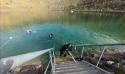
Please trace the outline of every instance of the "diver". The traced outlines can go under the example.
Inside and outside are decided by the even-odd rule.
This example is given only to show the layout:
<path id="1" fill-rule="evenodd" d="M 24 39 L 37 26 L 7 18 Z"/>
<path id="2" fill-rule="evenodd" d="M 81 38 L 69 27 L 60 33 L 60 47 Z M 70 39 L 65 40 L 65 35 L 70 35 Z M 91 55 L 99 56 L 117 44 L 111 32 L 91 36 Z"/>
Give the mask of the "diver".
<path id="1" fill-rule="evenodd" d="M 28 33 L 31 33 L 33 31 L 31 30 L 27 30 Z"/>
<path id="2" fill-rule="evenodd" d="M 60 49 L 60 57 L 61 55 L 64 54 L 64 57 L 66 57 L 67 56 L 67 54 L 71 56 L 72 54 L 68 52 L 68 50 L 72 51 L 73 46 L 71 45 L 71 43 L 66 44 L 61 47 L 61 49 Z M 71 55 L 70 55 L 71 54 Z"/>
<path id="3" fill-rule="evenodd" d="M 35 33 L 37 31 L 27 30 L 28 33 Z"/>
<path id="4" fill-rule="evenodd" d="M 55 35 L 52 33 L 50 33 L 49 36 L 51 38 Z"/>

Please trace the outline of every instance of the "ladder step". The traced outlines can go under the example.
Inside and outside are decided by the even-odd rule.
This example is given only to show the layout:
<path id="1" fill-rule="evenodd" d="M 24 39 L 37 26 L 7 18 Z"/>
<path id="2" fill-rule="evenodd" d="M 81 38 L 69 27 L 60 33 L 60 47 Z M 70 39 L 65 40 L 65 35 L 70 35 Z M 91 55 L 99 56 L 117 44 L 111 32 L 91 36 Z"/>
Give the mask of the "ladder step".
<path id="1" fill-rule="evenodd" d="M 66 71 L 60 72 L 56 72 L 56 74 L 101 74 L 101 72 L 97 70 L 84 70 L 86 71 L 82 70 L 75 70 L 73 71 L 68 71 L 64 72 Z"/>
<path id="2" fill-rule="evenodd" d="M 67 68 L 65 69 L 72 68 L 80 67 L 78 68 L 83 67 L 90 67 L 87 65 L 76 65 L 70 66 L 66 65 L 68 66 L 58 66 L 54 68 L 58 69 L 62 69 Z"/>
<path id="3" fill-rule="evenodd" d="M 56 66 L 61 65 L 75 65 L 86 64 L 84 63 L 65 63 L 67 64 L 63 63 L 65 64 L 55 64 Z"/>
<path id="4" fill-rule="evenodd" d="M 56 65 L 56 67 L 60 67 L 71 66 L 75 66 L 82 65 L 83 66 L 87 64 L 68 64 L 66 65 Z"/>
<path id="5" fill-rule="evenodd" d="M 58 62 L 54 65 L 58 65 L 62 64 L 60 65 L 69 64 L 78 64 L 76 63 L 80 64 L 78 63 L 84 63 L 82 61 L 78 62 L 80 61 L 76 62 L 73 61 L 73 62 L 68 61 L 66 62 Z"/>
<path id="6" fill-rule="evenodd" d="M 93 70 L 93 68 L 91 67 L 80 67 L 82 68 L 77 67 L 73 68 L 72 67 L 70 68 L 66 69 L 68 68 L 62 69 L 56 69 L 56 72 L 61 72 L 72 71 L 76 71 L 81 70 L 82 71 L 89 70 Z"/>

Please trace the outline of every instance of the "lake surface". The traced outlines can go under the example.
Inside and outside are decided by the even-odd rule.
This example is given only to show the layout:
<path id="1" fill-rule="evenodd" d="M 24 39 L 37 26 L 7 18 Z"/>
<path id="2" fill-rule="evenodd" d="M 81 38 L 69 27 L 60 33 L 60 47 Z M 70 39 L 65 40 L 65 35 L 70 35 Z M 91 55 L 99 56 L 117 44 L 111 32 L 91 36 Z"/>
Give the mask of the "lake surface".
<path id="1" fill-rule="evenodd" d="M 83 44 L 87 45 L 96 44 L 102 44 L 117 43 L 121 43 L 125 42 L 125 15 L 119 14 L 100 13 L 76 12 L 72 13 L 67 11 L 51 11 L 45 12 L 41 11 L 27 12 L 29 11 L 22 12 L 18 12 L 17 11 L 13 12 L 1 13 L 1 19 L 0 34 L 1 32 L 0 44 L 1 48 L 0 49 L 0 59 L 3 58 L 11 56 L 18 55 L 31 52 L 42 50 L 54 47 L 55 46 L 56 53 L 58 53 L 61 46 L 68 42 L 74 44 L 72 45 Z M 55 35 L 54 36 L 51 40 L 48 36 L 49 33 L 53 33 Z M 27 30 L 30 29 L 35 32 L 33 33 L 27 33 Z M 10 37 L 12 37 L 11 41 L 10 38 Z"/>

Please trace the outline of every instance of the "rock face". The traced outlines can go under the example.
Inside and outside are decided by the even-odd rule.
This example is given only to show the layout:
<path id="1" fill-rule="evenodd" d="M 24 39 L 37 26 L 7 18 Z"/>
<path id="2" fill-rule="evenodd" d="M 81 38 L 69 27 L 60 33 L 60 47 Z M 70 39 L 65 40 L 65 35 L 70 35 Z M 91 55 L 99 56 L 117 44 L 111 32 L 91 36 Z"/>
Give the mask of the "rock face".
<path id="1" fill-rule="evenodd" d="M 39 74 L 43 72 L 43 66 L 42 65 L 38 65 L 36 66 L 32 66 L 32 67 L 27 69 L 21 70 L 21 68 L 17 68 L 13 69 L 8 73 L 13 74 Z"/>

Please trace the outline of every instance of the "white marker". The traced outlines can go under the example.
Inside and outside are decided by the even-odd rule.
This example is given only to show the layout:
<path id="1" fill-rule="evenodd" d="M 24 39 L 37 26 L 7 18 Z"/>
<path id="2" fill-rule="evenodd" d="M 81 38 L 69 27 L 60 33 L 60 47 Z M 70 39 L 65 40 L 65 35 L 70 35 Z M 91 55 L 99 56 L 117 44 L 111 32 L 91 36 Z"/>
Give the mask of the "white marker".
<path id="1" fill-rule="evenodd" d="M 12 37 L 9 38 L 12 39 Z"/>

